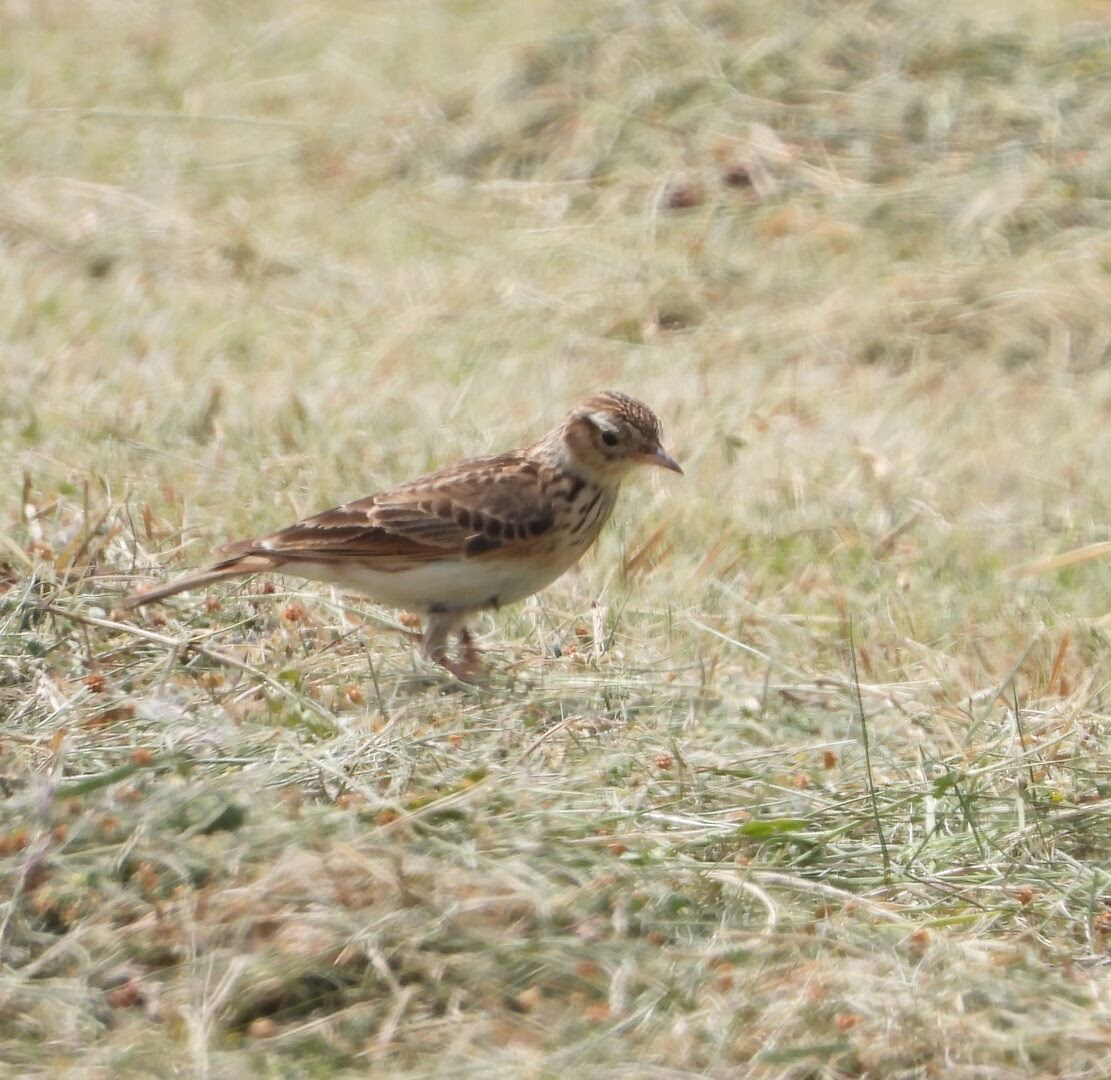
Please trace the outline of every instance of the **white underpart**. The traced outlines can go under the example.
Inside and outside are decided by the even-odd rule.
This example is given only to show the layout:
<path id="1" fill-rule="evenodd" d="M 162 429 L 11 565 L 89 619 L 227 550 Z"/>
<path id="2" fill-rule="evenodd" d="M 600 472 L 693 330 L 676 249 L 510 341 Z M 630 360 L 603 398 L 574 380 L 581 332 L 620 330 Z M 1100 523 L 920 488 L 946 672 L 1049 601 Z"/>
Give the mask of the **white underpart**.
<path id="1" fill-rule="evenodd" d="M 422 612 L 435 608 L 450 610 L 466 610 L 486 607 L 494 603 L 498 606 L 514 603 L 545 587 L 561 575 L 566 565 L 541 565 L 532 560 L 486 560 L 437 561 L 394 572 L 375 571 L 362 564 L 291 562 L 276 571 L 330 584 L 364 595 L 376 602 L 388 606 Z"/>

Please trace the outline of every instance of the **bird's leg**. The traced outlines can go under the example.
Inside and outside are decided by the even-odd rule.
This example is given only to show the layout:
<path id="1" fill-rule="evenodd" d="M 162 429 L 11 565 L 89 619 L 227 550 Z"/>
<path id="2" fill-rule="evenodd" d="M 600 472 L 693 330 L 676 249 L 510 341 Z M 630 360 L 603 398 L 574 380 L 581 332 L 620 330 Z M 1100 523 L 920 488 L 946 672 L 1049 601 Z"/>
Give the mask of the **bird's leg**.
<path id="1" fill-rule="evenodd" d="M 473 636 L 468 628 L 464 625 L 459 631 L 460 660 L 464 668 L 473 673 L 481 672 L 483 665 L 480 651 L 475 643 Z"/>
<path id="2" fill-rule="evenodd" d="M 459 663 L 449 658 L 446 654 L 448 640 L 452 633 L 462 628 L 465 612 L 430 612 L 426 620 L 424 632 L 421 641 L 421 649 L 424 657 L 438 664 L 461 681 L 472 681 L 474 673 L 466 662 Z"/>

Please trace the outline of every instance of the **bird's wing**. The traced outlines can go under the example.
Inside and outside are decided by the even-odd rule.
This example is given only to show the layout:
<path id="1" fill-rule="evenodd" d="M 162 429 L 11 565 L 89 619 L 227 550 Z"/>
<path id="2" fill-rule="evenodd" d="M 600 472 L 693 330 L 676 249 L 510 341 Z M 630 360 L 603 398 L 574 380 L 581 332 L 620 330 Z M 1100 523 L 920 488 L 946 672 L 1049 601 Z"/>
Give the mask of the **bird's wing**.
<path id="1" fill-rule="evenodd" d="M 475 557 L 513 545 L 528 547 L 530 541 L 551 530 L 555 520 L 551 501 L 545 497 L 541 469 L 531 460 L 510 454 L 460 463 L 388 491 L 331 509 L 263 538 L 232 544 L 219 550 L 226 558 L 260 553 L 286 561 L 320 561 L 373 560 L 383 562 L 439 559 L 446 556 Z"/>

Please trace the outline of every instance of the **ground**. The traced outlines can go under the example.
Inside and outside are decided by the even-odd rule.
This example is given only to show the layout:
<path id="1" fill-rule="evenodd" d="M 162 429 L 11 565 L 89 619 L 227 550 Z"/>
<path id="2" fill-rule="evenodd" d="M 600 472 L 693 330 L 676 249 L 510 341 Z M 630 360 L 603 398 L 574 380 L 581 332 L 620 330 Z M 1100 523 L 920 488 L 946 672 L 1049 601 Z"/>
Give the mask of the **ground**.
<path id="1" fill-rule="evenodd" d="M 1111 1076 L 1111 750 L 1108 746 L 1111 500 L 1111 26 L 1103 3 L 814 2 L 347 2 L 4 0 L 0 4 L 0 453 L 8 465 L 0 498 L 0 1065 L 12 1077 L 1093 1077 Z M 630 391 L 656 409 L 686 474 L 636 477 L 594 554 L 539 598 L 481 622 L 490 680 L 468 687 L 426 666 L 397 632 L 398 614 L 279 577 L 188 596 L 130 617 L 113 610 L 127 590 L 202 563 L 211 545 L 263 531 L 450 461 L 535 439 L 584 391 Z"/>

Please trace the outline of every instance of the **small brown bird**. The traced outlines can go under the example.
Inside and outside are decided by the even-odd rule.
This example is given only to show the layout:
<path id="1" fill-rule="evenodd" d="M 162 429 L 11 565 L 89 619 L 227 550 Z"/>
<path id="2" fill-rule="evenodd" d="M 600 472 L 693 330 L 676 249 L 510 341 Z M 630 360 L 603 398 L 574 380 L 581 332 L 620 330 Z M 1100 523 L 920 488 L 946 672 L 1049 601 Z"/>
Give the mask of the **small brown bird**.
<path id="1" fill-rule="evenodd" d="M 271 571 L 335 585 L 362 594 L 381 604 L 418 612 L 423 616 L 422 653 L 459 676 L 473 669 L 478 659 L 465 623 L 476 612 L 514 603 L 544 588 L 577 562 L 592 544 L 612 512 L 622 480 L 638 464 L 656 465 L 681 474 L 682 468 L 662 449 L 660 421 L 645 404 L 618 392 L 604 392 L 580 401 L 560 424 L 531 447 L 451 465 L 384 492 L 330 509 L 263 538 L 236 542 L 216 549 L 222 559 L 211 567 L 127 598 L 120 607 L 129 609 L 225 579 Z M 446 657 L 451 634 L 460 634 L 462 666 Z"/>

